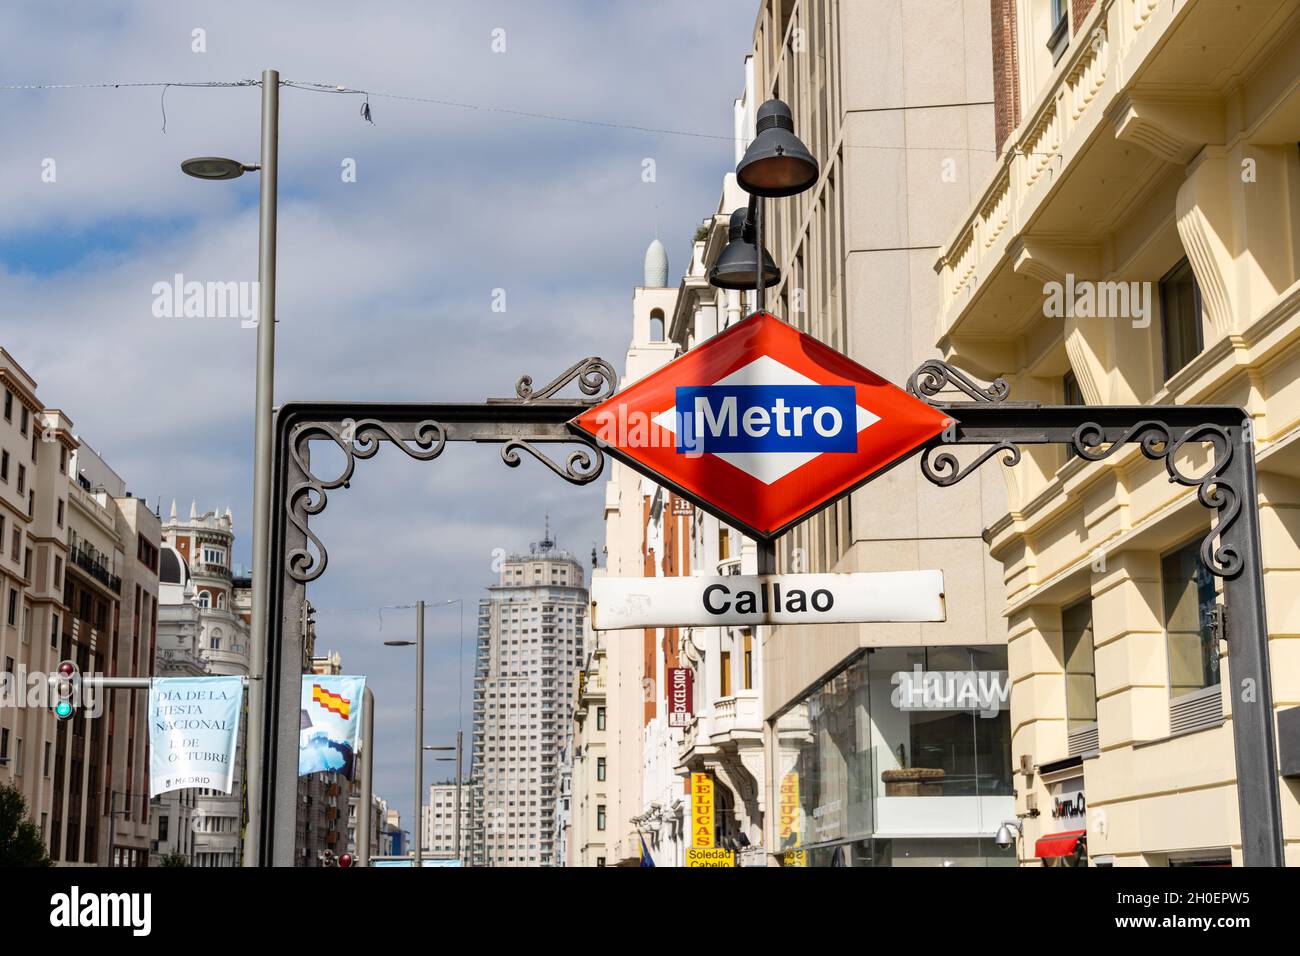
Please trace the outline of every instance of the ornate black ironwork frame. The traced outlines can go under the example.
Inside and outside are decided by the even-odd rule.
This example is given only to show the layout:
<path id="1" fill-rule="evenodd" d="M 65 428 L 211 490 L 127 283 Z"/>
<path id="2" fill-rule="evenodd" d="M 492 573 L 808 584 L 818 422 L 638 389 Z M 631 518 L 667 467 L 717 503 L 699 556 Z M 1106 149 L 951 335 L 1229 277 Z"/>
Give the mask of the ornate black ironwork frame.
<path id="1" fill-rule="evenodd" d="M 1122 446 L 1137 443 L 1146 457 L 1164 462 L 1171 481 L 1197 489 L 1197 498 L 1218 517 L 1200 550 L 1206 566 L 1222 580 L 1233 687 L 1233 723 L 1244 861 L 1249 865 L 1282 865 L 1282 829 L 1265 617 L 1254 460 L 1249 419 L 1241 408 L 1214 406 L 1049 406 L 1011 401 L 1005 380 L 983 386 L 948 364 L 932 359 L 913 372 L 907 388 L 952 418 L 951 427 L 917 451 L 924 476 L 939 486 L 954 485 L 1000 452 L 1006 465 L 1020 461 L 1022 445 L 1065 444 L 1090 461 L 1104 460 Z M 260 859 L 272 865 L 293 865 L 304 606 L 307 583 L 320 577 L 329 561 L 327 551 L 308 521 L 325 509 L 330 491 L 348 487 L 358 459 L 371 459 L 386 440 L 417 461 L 436 460 L 449 442 L 499 443 L 504 464 L 517 468 L 525 451 L 569 483 L 586 484 L 602 474 L 606 450 L 567 423 L 614 393 L 617 379 L 611 364 L 593 357 L 578 362 L 540 390 L 527 375 L 518 380 L 515 397 L 472 404 L 289 403 L 278 410 L 276 424 L 272 501 L 277 503 L 272 530 L 265 700 L 263 806 Z M 344 466 L 325 478 L 314 473 L 309 445 L 327 441 L 343 452 Z M 1185 448 L 1208 445 L 1214 450 L 1212 466 L 1197 475 L 1184 471 L 1179 456 Z M 577 445 L 561 463 L 547 456 L 545 445 Z M 947 446 L 983 447 L 966 465 Z M 575 385 L 584 398 L 568 400 L 555 397 Z M 631 467 L 657 479 L 636 461 L 609 451 Z M 971 401 L 939 401 L 955 390 Z M 696 500 L 698 506 L 725 519 L 712 505 Z"/>

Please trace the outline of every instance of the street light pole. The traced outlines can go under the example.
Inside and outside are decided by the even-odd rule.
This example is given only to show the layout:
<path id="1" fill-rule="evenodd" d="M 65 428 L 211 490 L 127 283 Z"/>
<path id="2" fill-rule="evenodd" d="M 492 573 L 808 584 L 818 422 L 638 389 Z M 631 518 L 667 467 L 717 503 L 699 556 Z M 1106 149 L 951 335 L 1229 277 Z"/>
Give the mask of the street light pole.
<path id="1" fill-rule="evenodd" d="M 458 729 L 457 733 L 456 754 L 456 782 L 455 795 L 456 807 L 453 822 L 453 836 L 454 852 L 457 860 L 461 861 L 461 818 L 463 810 L 462 805 L 462 745 L 463 731 Z"/>
<path id="2" fill-rule="evenodd" d="M 421 599 L 417 604 L 416 627 L 416 702 L 415 763 L 415 811 L 417 819 L 414 827 L 415 831 L 414 866 L 418 868 L 422 867 L 423 847 L 422 805 L 423 771 L 424 675 L 424 633 L 425 603 Z"/>
<path id="3" fill-rule="evenodd" d="M 248 719 L 253 731 L 246 740 L 246 789 L 254 796 L 248 803 L 247 844 L 242 861 L 245 866 L 259 865 L 261 834 L 264 733 L 264 671 L 269 635 L 269 555 L 271 507 L 277 220 L 279 72 L 271 69 L 262 71 L 261 166 L 259 214 L 259 298 L 256 351 L 254 482 L 252 544 L 251 647 Z"/>

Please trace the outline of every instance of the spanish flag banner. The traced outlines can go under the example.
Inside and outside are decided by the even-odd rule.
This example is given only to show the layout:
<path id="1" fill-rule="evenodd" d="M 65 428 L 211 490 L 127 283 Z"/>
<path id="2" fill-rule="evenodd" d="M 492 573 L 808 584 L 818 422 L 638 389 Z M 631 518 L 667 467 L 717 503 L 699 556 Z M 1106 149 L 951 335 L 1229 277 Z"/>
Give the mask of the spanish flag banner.
<path id="1" fill-rule="evenodd" d="M 339 772 L 351 780 L 358 742 L 365 676 L 315 675 L 307 674 L 302 678 L 299 776 L 322 772 Z"/>

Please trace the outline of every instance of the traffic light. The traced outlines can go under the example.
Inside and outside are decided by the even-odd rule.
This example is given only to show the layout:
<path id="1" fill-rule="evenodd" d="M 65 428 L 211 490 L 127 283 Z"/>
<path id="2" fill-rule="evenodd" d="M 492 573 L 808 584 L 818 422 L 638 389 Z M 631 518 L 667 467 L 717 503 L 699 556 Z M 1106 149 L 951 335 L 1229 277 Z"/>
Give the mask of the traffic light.
<path id="1" fill-rule="evenodd" d="M 349 853 L 342 853 L 338 859 L 338 866 L 342 868 L 347 868 L 353 866 L 353 856 Z"/>
<path id="2" fill-rule="evenodd" d="M 74 715 L 77 705 L 79 677 L 77 667 L 73 661 L 65 660 L 59 664 L 57 671 L 52 680 L 54 691 L 54 701 L 53 708 L 56 718 L 60 720 L 67 720 Z"/>

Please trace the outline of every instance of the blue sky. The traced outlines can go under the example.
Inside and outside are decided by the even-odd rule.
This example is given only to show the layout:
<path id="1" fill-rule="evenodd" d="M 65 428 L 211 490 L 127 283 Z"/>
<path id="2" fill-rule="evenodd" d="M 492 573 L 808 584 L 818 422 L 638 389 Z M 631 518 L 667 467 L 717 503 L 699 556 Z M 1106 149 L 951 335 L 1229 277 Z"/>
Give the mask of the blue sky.
<path id="1" fill-rule="evenodd" d="M 519 374 L 545 382 L 584 355 L 600 354 L 621 367 L 646 245 L 658 231 L 678 277 L 696 225 L 716 208 L 722 177 L 732 166 L 732 102 L 740 90 L 757 5 L 751 0 L 632 2 L 391 2 L 378 9 L 350 2 L 181 4 L 160 1 L 128 3 L 19 2 L 0 7 L 0 85 L 234 81 L 277 67 L 285 79 L 706 135 L 665 135 L 371 96 L 372 126 L 358 116 L 362 97 L 282 90 L 276 399 L 467 401 L 512 394 Z M 0 92 L 7 120 L 0 130 L 0 341 L 37 380 L 44 403 L 62 409 L 137 495 L 182 507 L 232 508 L 238 535 L 235 562 L 249 564 L 254 333 L 235 320 L 154 318 L 152 287 L 178 273 L 199 281 L 254 280 L 257 254 L 257 176 L 226 183 L 202 183 L 179 173 L 181 158 L 224 154 L 255 163 L 258 151 L 259 89 L 168 88 L 165 134 L 159 87 Z M 450 742 L 461 717 L 468 736 L 475 602 L 492 579 L 492 550 L 525 550 L 548 512 L 560 543 L 584 558 L 602 538 L 602 484 L 575 490 L 534 461 L 508 470 L 494 448 L 452 446 L 436 463 L 414 463 L 390 448 L 360 466 L 351 490 L 336 492 L 314 528 L 330 549 L 330 568 L 308 593 L 319 610 L 319 650 L 340 650 L 347 671 L 368 674 L 378 699 L 376 788 L 411 821 L 411 652 L 382 648 L 382 639 L 411 631 L 412 611 L 363 612 L 424 599 L 466 599 L 462 671 L 456 609 L 430 610 L 426 743 Z M 356 160 L 357 182 L 342 182 L 341 163 Z M 506 290 L 506 312 L 491 311 L 493 289 Z M 206 52 L 192 51 L 195 29 L 205 30 Z M 641 181 L 646 158 L 655 160 L 655 182 Z M 505 30 L 505 52 L 491 50 L 496 29 Z M 444 775 L 431 759 L 425 780 Z M 51 158 L 56 181 L 41 181 Z"/>

